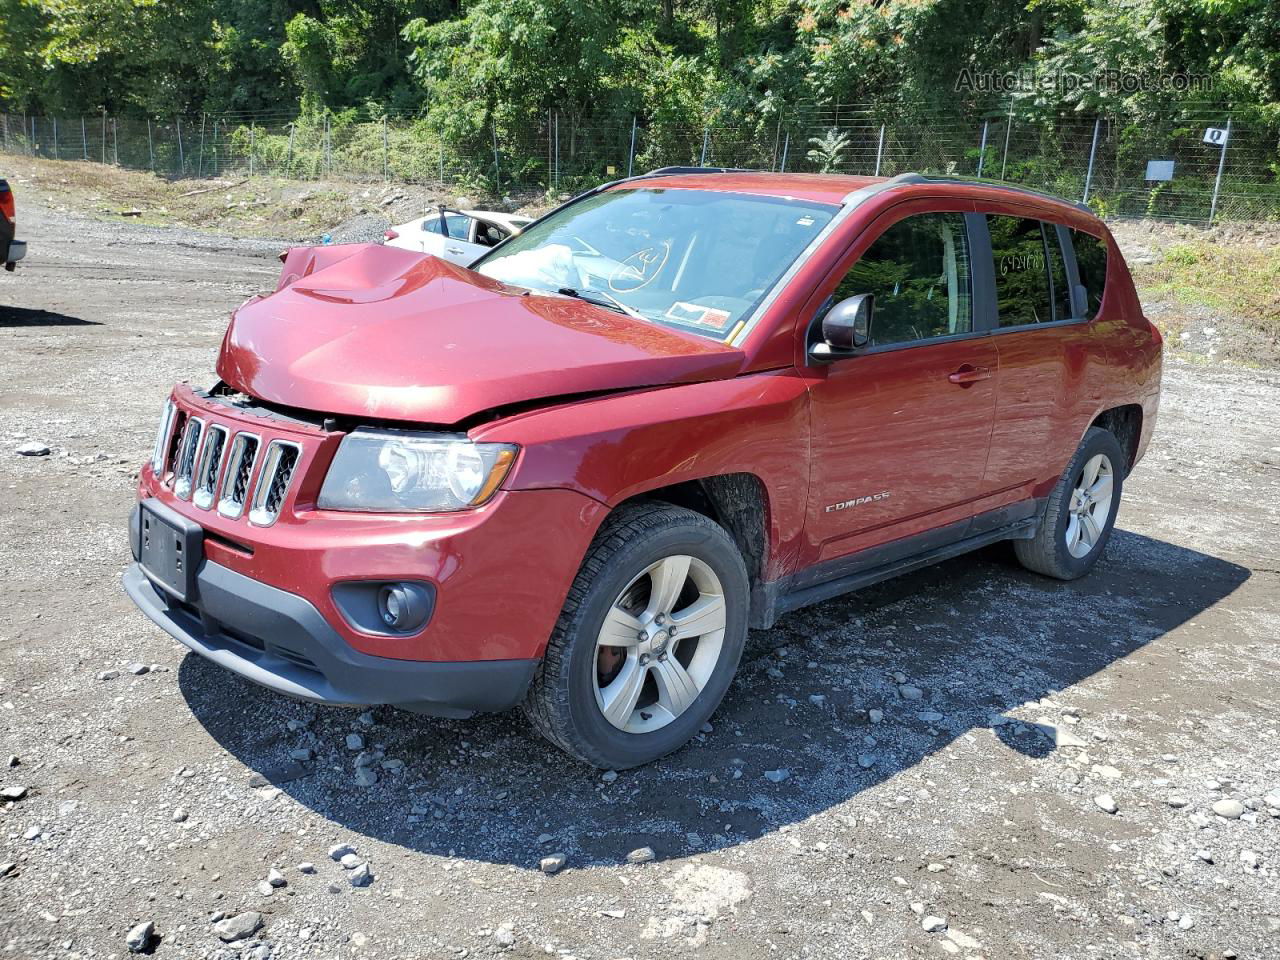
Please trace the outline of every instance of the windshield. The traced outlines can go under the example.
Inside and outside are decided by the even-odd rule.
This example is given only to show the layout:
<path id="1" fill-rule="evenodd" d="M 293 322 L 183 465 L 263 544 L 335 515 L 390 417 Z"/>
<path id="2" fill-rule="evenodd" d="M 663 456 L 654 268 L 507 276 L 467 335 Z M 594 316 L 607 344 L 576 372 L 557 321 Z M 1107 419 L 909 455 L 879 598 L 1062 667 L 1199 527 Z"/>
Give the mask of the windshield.
<path id="1" fill-rule="evenodd" d="M 730 340 L 750 312 L 836 212 L 836 206 L 787 199 L 688 189 L 607 190 L 571 205 L 531 227 L 472 266 L 484 276 L 537 291 L 576 296 L 643 319 L 720 340 Z"/>

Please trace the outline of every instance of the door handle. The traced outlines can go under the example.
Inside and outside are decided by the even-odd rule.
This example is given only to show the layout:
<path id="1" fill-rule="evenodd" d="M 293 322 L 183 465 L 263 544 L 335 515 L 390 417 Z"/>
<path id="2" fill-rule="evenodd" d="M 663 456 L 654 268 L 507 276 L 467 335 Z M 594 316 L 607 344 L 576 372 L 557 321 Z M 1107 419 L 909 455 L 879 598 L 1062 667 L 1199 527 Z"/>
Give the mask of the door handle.
<path id="1" fill-rule="evenodd" d="M 957 370 L 951 373 L 948 378 L 951 383 L 966 387 L 983 380 L 989 379 L 992 375 L 988 367 L 978 367 L 968 364 L 964 364 Z"/>
<path id="2" fill-rule="evenodd" d="M 447 252 L 455 255 L 464 253 L 464 249 L 459 247 L 453 246 L 455 247 L 446 247 Z"/>

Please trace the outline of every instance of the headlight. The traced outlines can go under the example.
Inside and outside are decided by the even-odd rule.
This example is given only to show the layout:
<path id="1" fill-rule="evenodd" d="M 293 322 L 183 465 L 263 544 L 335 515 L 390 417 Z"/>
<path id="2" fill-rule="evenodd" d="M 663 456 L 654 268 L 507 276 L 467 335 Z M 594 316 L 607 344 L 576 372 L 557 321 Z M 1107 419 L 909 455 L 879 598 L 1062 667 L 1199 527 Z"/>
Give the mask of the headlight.
<path id="1" fill-rule="evenodd" d="M 461 436 L 358 429 L 345 436 L 324 480 L 317 504 L 321 509 L 387 512 L 454 512 L 481 504 L 493 494 L 513 464 L 517 447 L 509 444 L 475 443 Z"/>

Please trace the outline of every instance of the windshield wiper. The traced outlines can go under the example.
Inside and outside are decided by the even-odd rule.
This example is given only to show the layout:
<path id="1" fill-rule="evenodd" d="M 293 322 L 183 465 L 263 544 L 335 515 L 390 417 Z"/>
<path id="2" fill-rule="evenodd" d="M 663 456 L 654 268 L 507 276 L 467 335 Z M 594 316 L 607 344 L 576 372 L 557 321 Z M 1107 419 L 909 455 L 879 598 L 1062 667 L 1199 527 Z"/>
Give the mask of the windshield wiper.
<path id="1" fill-rule="evenodd" d="M 593 289 L 580 290 L 572 287 L 561 287 L 557 289 L 557 293 L 616 310 L 638 320 L 649 322 L 648 318 L 638 311 L 622 302 L 607 292 Z"/>

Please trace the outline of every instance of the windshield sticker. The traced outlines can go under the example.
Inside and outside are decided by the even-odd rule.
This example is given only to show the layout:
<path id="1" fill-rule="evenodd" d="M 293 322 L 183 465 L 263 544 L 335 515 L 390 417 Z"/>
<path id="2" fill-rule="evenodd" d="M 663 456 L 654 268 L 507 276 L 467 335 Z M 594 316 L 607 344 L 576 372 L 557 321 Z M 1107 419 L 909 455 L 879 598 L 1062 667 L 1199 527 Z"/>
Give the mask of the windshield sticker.
<path id="1" fill-rule="evenodd" d="M 808 227 L 815 223 L 815 219 L 810 216 L 803 216 L 796 221 L 797 225 Z"/>
<path id="2" fill-rule="evenodd" d="M 608 281 L 610 289 L 616 293 L 627 293 L 643 288 L 651 282 L 662 270 L 670 254 L 670 242 L 664 242 L 659 245 L 643 248 L 631 254 L 618 264 Z"/>
<path id="3" fill-rule="evenodd" d="M 674 322 L 702 327 L 718 332 L 722 332 L 727 329 L 731 316 L 730 312 L 726 310 L 711 308 L 685 302 L 676 302 L 668 310 L 664 316 Z"/>

